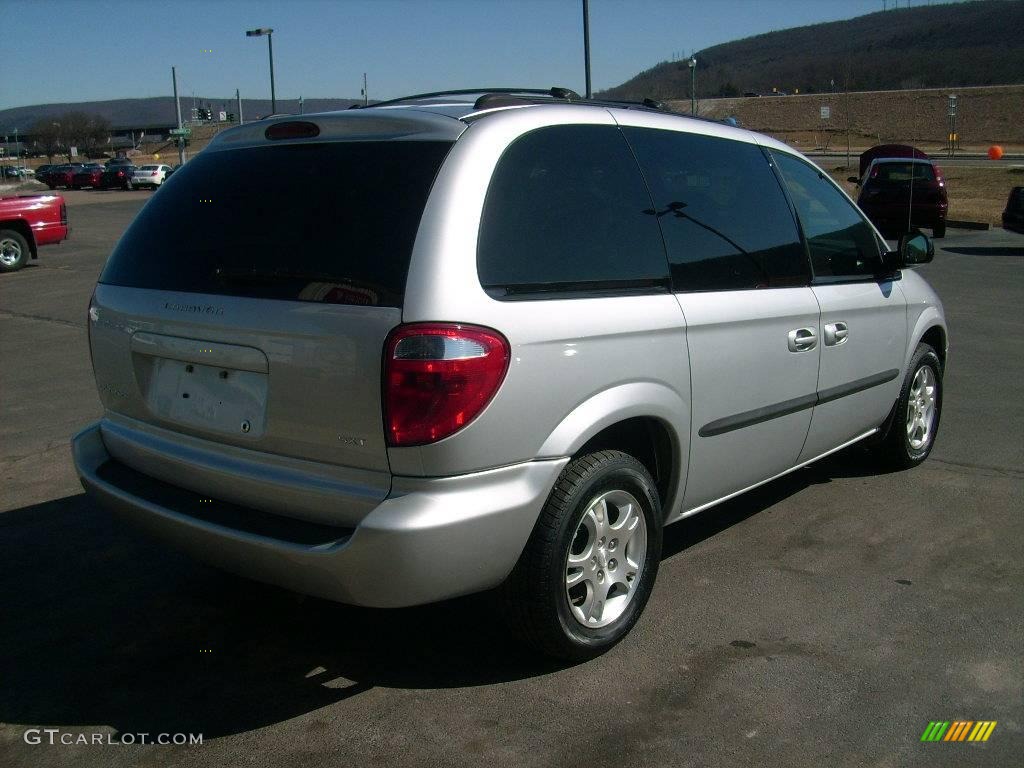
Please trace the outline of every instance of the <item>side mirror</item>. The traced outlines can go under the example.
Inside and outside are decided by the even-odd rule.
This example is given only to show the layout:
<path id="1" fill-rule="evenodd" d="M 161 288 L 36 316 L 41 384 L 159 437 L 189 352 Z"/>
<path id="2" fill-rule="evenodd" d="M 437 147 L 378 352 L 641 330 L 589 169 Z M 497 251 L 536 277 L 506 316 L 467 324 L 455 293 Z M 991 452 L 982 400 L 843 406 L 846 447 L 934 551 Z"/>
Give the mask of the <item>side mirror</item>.
<path id="1" fill-rule="evenodd" d="M 853 176 L 851 176 L 847 178 L 847 182 L 860 186 L 860 181 L 859 177 Z"/>
<path id="2" fill-rule="evenodd" d="M 928 237 L 919 230 L 913 230 L 900 237 L 899 247 L 895 254 L 898 262 L 896 268 L 928 263 L 934 259 L 934 244 Z"/>

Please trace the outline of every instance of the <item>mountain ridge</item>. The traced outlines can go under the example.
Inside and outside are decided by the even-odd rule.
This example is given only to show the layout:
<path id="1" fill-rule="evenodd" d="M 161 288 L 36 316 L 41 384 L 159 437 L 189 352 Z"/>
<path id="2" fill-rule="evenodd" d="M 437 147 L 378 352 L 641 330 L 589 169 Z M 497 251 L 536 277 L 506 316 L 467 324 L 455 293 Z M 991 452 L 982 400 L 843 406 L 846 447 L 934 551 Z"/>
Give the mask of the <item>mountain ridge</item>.
<path id="1" fill-rule="evenodd" d="M 38 119 L 55 119 L 68 111 L 79 111 L 99 115 L 109 120 L 114 129 L 164 125 L 172 125 L 177 121 L 173 96 L 152 96 L 81 102 L 63 102 L 22 106 L 0 110 L 0 132 L 11 133 L 16 127 L 25 134 Z M 346 98 L 304 98 L 303 111 L 308 113 L 346 109 L 353 104 L 362 103 L 362 99 Z M 271 113 L 271 99 L 242 99 L 243 117 L 247 120 Z M 196 96 L 195 106 L 209 106 L 215 113 L 221 109 L 230 113 L 236 112 L 235 98 L 213 98 Z M 285 113 L 299 113 L 299 99 L 277 99 L 277 111 Z M 183 120 L 187 120 L 193 104 L 193 96 L 180 98 Z"/>
<path id="2" fill-rule="evenodd" d="M 770 95 L 773 88 L 788 92 L 811 93 L 850 90 L 888 90 L 1016 84 L 1024 82 L 1024 0 L 979 0 L 880 11 L 851 19 L 773 31 L 709 47 L 697 53 L 697 98 L 738 96 L 750 92 Z M 598 93 L 600 97 L 633 100 L 652 98 L 663 100 L 690 98 L 690 74 L 687 59 L 661 62 L 619 85 Z"/>

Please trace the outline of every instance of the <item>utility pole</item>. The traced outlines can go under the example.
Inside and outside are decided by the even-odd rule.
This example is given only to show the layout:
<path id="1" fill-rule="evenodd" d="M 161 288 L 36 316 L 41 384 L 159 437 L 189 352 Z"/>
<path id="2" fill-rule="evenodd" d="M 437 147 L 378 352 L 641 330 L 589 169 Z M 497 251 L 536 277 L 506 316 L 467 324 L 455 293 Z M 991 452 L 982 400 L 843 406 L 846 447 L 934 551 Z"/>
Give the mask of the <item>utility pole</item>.
<path id="1" fill-rule="evenodd" d="M 364 107 L 368 105 L 368 94 L 367 79 L 367 75 L 364 71 L 363 76 L 364 85 L 363 83 L 363 97 Z"/>
<path id="2" fill-rule="evenodd" d="M 272 33 L 267 33 L 268 41 L 269 60 L 270 72 L 270 77 L 272 108 L 272 113 L 276 113 L 276 99 L 274 77 L 273 57 L 272 46 Z"/>
<path id="3" fill-rule="evenodd" d="M 236 87 L 237 120 L 239 125 L 243 124 L 242 103 L 239 90 Z"/>
<path id="4" fill-rule="evenodd" d="M 303 113 L 304 107 L 304 103 L 303 98 L 300 94 L 299 101 L 299 114 L 302 115 Z"/>
<path id="5" fill-rule="evenodd" d="M 585 74 L 585 96 L 588 100 L 592 97 L 591 76 L 590 38 L 589 25 L 589 0 L 583 0 L 583 20 L 584 42 Z"/>
<path id="6" fill-rule="evenodd" d="M 691 54 L 691 57 L 688 63 L 690 72 L 691 110 L 691 115 L 696 116 L 697 112 L 695 85 L 695 73 L 697 62 L 695 56 Z"/>
<path id="7" fill-rule="evenodd" d="M 179 134 L 176 138 L 179 158 L 179 165 L 184 163 L 184 138 L 181 134 L 182 126 L 181 110 L 176 78 L 176 68 L 172 65 L 172 78 L 174 97 L 175 102 L 177 127 Z"/>

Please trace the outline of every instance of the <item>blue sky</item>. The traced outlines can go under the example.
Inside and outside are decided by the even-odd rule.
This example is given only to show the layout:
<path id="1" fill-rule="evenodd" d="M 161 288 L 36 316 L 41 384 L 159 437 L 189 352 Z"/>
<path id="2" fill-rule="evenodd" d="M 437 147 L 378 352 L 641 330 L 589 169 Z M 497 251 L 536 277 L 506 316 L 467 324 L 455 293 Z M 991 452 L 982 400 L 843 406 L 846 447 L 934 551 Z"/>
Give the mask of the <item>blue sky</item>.
<path id="1" fill-rule="evenodd" d="M 279 0 L 275 2 L 222 0 L 136 0 L 129 2 L 94 0 L 0 0 L 5 52 L 0 80 L 0 108 L 42 103 L 165 95 L 171 92 L 170 66 L 177 66 L 180 93 L 224 98 L 240 88 L 244 97 L 269 98 L 267 40 L 245 38 L 246 28 L 273 27 L 276 89 L 279 97 L 358 97 L 364 70 L 368 73 L 370 98 L 388 98 L 414 92 L 473 86 L 567 86 L 583 92 L 581 0 Z M 592 77 L 595 90 L 619 84 L 638 72 L 672 56 L 765 31 L 852 17 L 882 9 L 883 0 L 591 0 Z M 112 37 L 108 30 L 130 30 Z"/>

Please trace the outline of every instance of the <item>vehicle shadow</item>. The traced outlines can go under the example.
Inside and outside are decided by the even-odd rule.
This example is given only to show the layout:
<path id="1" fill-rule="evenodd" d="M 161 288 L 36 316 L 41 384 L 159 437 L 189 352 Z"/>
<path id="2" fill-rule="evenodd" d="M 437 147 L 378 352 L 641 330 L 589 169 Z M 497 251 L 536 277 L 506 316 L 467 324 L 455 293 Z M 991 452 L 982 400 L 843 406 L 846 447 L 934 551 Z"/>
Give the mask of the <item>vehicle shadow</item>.
<path id="1" fill-rule="evenodd" d="M 205 739 L 247 731 L 293 718 L 379 687 L 425 689 L 484 685 L 548 674 L 565 666 L 524 651 L 504 627 L 493 592 L 426 607 L 387 611 L 360 609 L 306 597 L 218 572 L 139 536 L 80 494 L 0 514 L 0 648 L 0 723 L 68 727 L 110 726 L 120 733 L 203 733 Z M 713 515 L 700 515 L 666 529 L 665 557 L 671 557 L 768 508 L 809 485 L 858 470 L 857 462 L 831 460 L 798 472 L 720 506 Z"/>
<path id="2" fill-rule="evenodd" d="M 965 246 L 963 247 L 950 247 L 940 249 L 948 253 L 961 255 L 984 256 L 1024 256 L 1024 247 L 1006 246 Z"/>
<path id="3" fill-rule="evenodd" d="M 880 468 L 870 453 L 858 444 L 720 504 L 704 513 L 700 513 L 665 528 L 662 555 L 663 560 L 678 554 L 757 514 L 767 511 L 780 502 L 813 485 L 828 483 L 834 478 L 866 477 L 890 472 Z"/>

